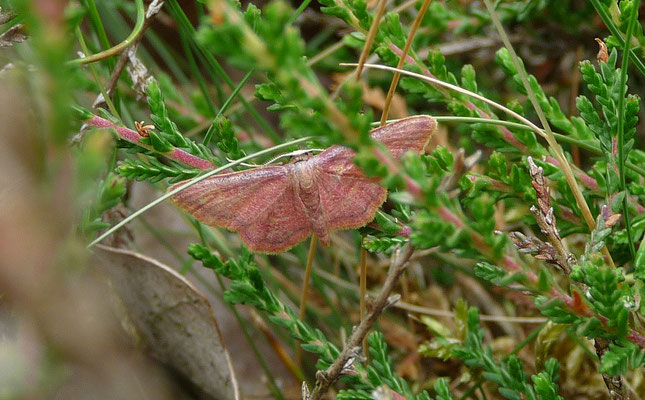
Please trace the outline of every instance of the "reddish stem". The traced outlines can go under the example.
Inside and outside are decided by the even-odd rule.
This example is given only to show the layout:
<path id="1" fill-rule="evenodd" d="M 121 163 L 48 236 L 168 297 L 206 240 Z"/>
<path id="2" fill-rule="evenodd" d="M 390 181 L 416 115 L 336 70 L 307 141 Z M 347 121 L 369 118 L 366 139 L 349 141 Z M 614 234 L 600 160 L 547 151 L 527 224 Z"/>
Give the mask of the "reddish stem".
<path id="1" fill-rule="evenodd" d="M 156 151 L 151 145 L 141 142 L 142 137 L 137 131 L 115 124 L 108 120 L 97 116 L 94 116 L 85 122 L 98 128 L 110 128 L 115 130 L 121 139 L 150 150 Z M 168 152 L 158 152 L 161 154 L 169 158 L 189 166 L 203 170 L 216 168 L 212 163 L 178 148 L 175 148 Z"/>
<path id="2" fill-rule="evenodd" d="M 480 235 L 468 228 L 466 224 L 456 215 L 448 209 L 444 207 L 440 207 L 435 210 L 444 221 L 451 223 L 460 229 L 466 229 L 473 239 L 473 243 L 476 249 L 482 254 L 488 257 L 493 253 Z M 594 316 L 600 320 L 604 327 L 608 328 L 607 324 L 608 320 L 604 317 L 600 315 L 594 315 L 588 310 L 583 312 L 580 307 L 577 307 L 573 297 L 561 292 L 553 286 L 548 293 L 554 298 L 560 299 L 569 311 L 584 317 L 592 317 Z M 509 256 L 505 256 L 498 262 L 508 270 L 516 272 L 522 271 L 522 267 Z M 641 348 L 645 348 L 645 336 L 630 328 L 627 339 Z M 539 281 L 537 275 L 531 271 L 526 271 L 527 278 L 533 285 Z M 528 294 L 522 293 L 523 294 L 528 296 Z"/>
<path id="3" fill-rule="evenodd" d="M 515 137 L 512 132 L 503 126 L 498 126 L 503 135 L 503 139 L 508 143 L 517 149 L 524 154 L 528 154 L 529 152 L 528 148 L 519 141 Z M 485 119 L 492 119 L 491 116 L 469 101 L 466 105 L 466 107 L 472 110 L 477 112 L 480 116 Z"/>
<path id="4" fill-rule="evenodd" d="M 596 190 L 599 188 L 598 184 L 595 179 L 581 171 L 577 170 L 575 172 L 583 185 L 588 188 L 592 190 Z M 546 162 L 547 162 L 561 169 L 561 164 L 557 160 L 550 156 L 546 157 Z"/>

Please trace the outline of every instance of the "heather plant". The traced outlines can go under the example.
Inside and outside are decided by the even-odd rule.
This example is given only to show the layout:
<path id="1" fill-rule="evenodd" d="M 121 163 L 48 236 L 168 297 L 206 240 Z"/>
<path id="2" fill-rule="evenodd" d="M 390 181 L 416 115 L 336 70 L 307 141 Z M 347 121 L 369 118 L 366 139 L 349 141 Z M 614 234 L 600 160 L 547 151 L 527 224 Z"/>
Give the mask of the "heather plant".
<path id="1" fill-rule="evenodd" d="M 43 129 L 42 143 L 57 142 L 59 159 L 66 150 L 77 169 L 74 238 L 88 246 L 123 241 L 135 246 L 142 231 L 153 232 L 158 248 L 172 252 L 178 270 L 203 283 L 215 278 L 264 374 L 271 397 L 286 398 L 295 390 L 305 400 L 334 396 L 343 399 L 553 399 L 586 398 L 637 399 L 645 395 L 645 305 L 645 153 L 642 146 L 640 96 L 645 69 L 638 0 L 571 2 L 541 0 L 481 2 L 321 0 L 313 2 L 210 0 L 189 5 L 174 1 L 71 2 L 59 17 L 63 27 L 59 46 L 46 46 L 46 18 L 37 2 L 14 0 L 2 9 L 0 44 L 12 50 L 11 68 L 3 68 L 0 78 L 33 85 L 33 77 L 51 84 L 30 97 Z M 146 211 L 190 187 L 218 175 L 267 168 L 285 161 L 276 155 L 343 145 L 355 151 L 354 164 L 388 190 L 388 198 L 365 227 L 333 233 L 328 248 L 311 241 L 277 254 L 252 253 L 235 233 L 202 224 L 200 216 L 174 209 L 188 221 L 192 245 L 175 246 L 176 228 L 146 222 Z M 411 115 L 429 115 L 439 124 L 422 154 L 407 153 L 399 160 L 387 156 L 387 147 L 370 137 L 372 129 Z M 250 336 L 263 331 L 292 376 L 278 377 Z M 142 185 L 155 189 L 156 200 L 134 208 L 129 195 Z M 252 202 L 257 192 L 239 185 L 239 204 Z M 159 33 L 169 28 L 176 40 L 170 41 Z M 299 293 L 293 283 L 312 286 Z"/>

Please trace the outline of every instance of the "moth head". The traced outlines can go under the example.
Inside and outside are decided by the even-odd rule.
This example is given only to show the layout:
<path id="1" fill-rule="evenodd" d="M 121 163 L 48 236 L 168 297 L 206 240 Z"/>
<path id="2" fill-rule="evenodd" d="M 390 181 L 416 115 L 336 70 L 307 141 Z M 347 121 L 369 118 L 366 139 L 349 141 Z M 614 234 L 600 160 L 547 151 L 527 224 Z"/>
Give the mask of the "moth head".
<path id="1" fill-rule="evenodd" d="M 303 149 L 305 150 L 300 150 L 292 152 L 289 154 L 290 158 L 290 163 L 296 163 L 306 161 L 312 158 L 315 154 L 315 150 L 307 149 Z"/>
<path id="2" fill-rule="evenodd" d="M 289 163 L 295 163 L 309 160 L 318 152 L 322 152 L 322 149 L 300 149 L 302 150 L 297 150 L 287 153 L 278 156 L 268 161 L 266 164 L 271 164 L 283 158 L 289 158 Z"/>

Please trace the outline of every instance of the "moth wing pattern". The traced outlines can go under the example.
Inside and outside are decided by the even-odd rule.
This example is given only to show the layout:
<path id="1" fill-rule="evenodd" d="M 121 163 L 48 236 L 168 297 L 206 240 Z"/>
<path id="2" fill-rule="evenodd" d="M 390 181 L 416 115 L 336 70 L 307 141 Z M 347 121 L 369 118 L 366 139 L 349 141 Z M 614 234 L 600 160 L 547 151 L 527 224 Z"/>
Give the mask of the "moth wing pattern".
<path id="1" fill-rule="evenodd" d="M 358 166 L 353 163 L 355 152 L 350 149 L 338 146 L 334 146 L 319 155 L 312 161 L 316 162 L 315 170 L 322 210 L 327 229 L 331 230 L 355 228 L 363 226 L 372 220 L 377 210 L 386 198 L 387 191 L 379 183 L 378 178 L 369 178 L 364 175 Z"/>
<path id="2" fill-rule="evenodd" d="M 418 155 L 423 152 L 429 141 L 432 134 L 437 126 L 436 120 L 428 116 L 420 115 L 405 118 L 396 122 L 375 129 L 370 133 L 373 139 L 382 143 L 387 147 L 393 157 L 398 160 L 407 152 L 411 151 Z"/>

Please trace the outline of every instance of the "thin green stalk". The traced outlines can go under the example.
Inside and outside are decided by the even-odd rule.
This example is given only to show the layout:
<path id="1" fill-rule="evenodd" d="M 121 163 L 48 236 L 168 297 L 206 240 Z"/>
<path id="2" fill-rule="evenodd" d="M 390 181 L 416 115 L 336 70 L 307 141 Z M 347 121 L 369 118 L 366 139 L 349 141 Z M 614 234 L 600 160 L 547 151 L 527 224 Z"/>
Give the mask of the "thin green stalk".
<path id="1" fill-rule="evenodd" d="M 206 62 L 206 67 L 215 72 L 218 77 L 223 80 L 231 89 L 235 89 L 235 84 L 228 76 L 224 70 L 210 52 L 203 50 L 198 43 L 195 43 L 202 53 Z M 183 29 L 187 30 L 190 38 L 194 38 L 195 34 L 195 30 L 188 20 L 182 9 L 179 6 L 176 0 L 167 0 L 170 12 Z M 242 96 L 240 99 L 243 105 L 249 113 L 258 123 L 274 142 L 279 142 L 281 139 L 277 133 L 251 105 Z"/>
<path id="2" fill-rule="evenodd" d="M 270 390 L 274 397 L 279 400 L 286 400 L 278 385 L 275 378 L 271 372 L 271 370 L 257 347 L 255 343 L 256 339 L 252 338 L 246 326 L 246 322 L 240 315 L 235 306 L 231 305 L 230 308 L 238 323 L 246 340 L 250 345 L 260 365 L 267 377 Z M 214 273 L 222 290 L 227 290 L 219 273 Z"/>
<path id="3" fill-rule="evenodd" d="M 544 113 L 528 80 L 526 72 L 520 63 L 517 55 L 502 25 L 498 15 L 493 5 L 490 0 L 483 0 L 486 6 L 493 22 L 504 44 L 510 55 L 514 65 L 520 77 L 529 99 L 544 129 L 545 137 L 556 158 L 560 164 L 566 180 L 570 188 L 585 221 L 590 231 L 595 229 L 596 223 L 582 192 L 579 187 L 570 165 L 563 152 L 561 147 L 554 136 L 547 119 Z M 611 267 L 616 267 L 607 247 L 603 247 L 602 252 L 606 258 Z"/>
<path id="4" fill-rule="evenodd" d="M 321 297 L 330 314 L 328 315 L 318 313 L 317 310 L 311 309 L 308 308 L 307 313 L 310 315 L 317 315 L 317 321 L 323 320 L 327 326 L 341 326 L 343 320 L 339 309 L 338 308 L 338 303 L 333 300 L 338 297 L 332 298 L 329 293 L 330 291 L 334 292 L 336 288 L 325 285 L 326 282 L 316 274 L 317 268 L 312 269 L 311 286 L 315 289 L 317 294 Z"/>
<path id="5" fill-rule="evenodd" d="M 460 398 L 460 400 L 464 400 L 469 397 L 473 396 L 474 392 L 479 388 L 480 388 L 484 381 L 484 379 L 483 378 L 479 378 L 477 382 L 463 394 Z M 478 399 L 477 398 L 476 395 L 474 398 Z"/>
<path id="6" fill-rule="evenodd" d="M 88 56 L 69 61 L 72 64 L 77 64 L 82 65 L 102 60 L 121 53 L 125 49 L 137 38 L 143 27 L 145 19 L 145 13 L 143 0 L 135 0 L 137 9 L 137 20 L 134 29 L 126 39 L 120 43 L 104 51 Z"/>
<path id="7" fill-rule="evenodd" d="M 291 25 L 303 11 L 304 11 L 311 1 L 312 0 L 304 0 L 295 12 L 288 21 L 286 25 Z"/>
<path id="8" fill-rule="evenodd" d="M 194 40 L 196 32 L 192 24 L 179 5 L 175 2 L 169 1 L 167 3 L 169 11 L 171 15 L 179 25 L 179 30 L 184 36 L 189 43 L 189 46 L 202 65 L 204 65 L 212 80 L 215 84 L 218 94 L 218 98 L 220 105 L 224 100 L 224 95 L 218 83 L 220 81 L 226 82 L 230 81 L 227 74 L 221 66 L 215 59 L 213 64 L 208 57 L 209 56 L 208 52 L 203 50 L 198 43 Z"/>
<path id="9" fill-rule="evenodd" d="M 618 136 L 617 140 L 618 154 L 618 164 L 620 183 L 620 189 L 624 192 L 623 203 L 623 216 L 628 239 L 630 254 L 633 263 L 635 259 L 636 253 L 632 232 L 628 204 L 629 190 L 626 185 L 625 170 L 625 147 L 624 130 L 625 96 L 621 95 L 618 100 Z M 631 48 L 630 44 L 635 23 L 638 19 L 638 11 L 641 0 L 634 0 L 632 14 L 628 23 L 623 51 L 620 80 L 620 88 L 625 88 L 627 85 L 627 71 L 629 64 L 629 56 L 631 53 Z"/>
<path id="10" fill-rule="evenodd" d="M 211 125 L 215 123 L 215 122 L 226 110 L 230 105 L 237 95 L 241 89 L 251 77 L 255 70 L 256 69 L 251 69 L 245 76 L 236 87 L 224 103 L 217 113 Z M 208 146 L 212 138 L 214 130 L 209 128 L 204 138 L 203 143 L 206 146 Z"/>
<path id="11" fill-rule="evenodd" d="M 579 336 L 575 334 L 575 330 L 566 329 L 565 332 L 574 342 L 576 342 L 589 358 L 597 362 L 599 361 L 598 356 L 596 353 L 590 350 Z"/>
<path id="12" fill-rule="evenodd" d="M 110 48 L 111 46 L 95 3 L 94 0 L 85 0 L 85 7 L 88 12 L 89 21 L 93 27 L 104 50 Z"/>
<path id="13" fill-rule="evenodd" d="M 197 19 L 200 20 L 206 15 L 205 5 L 200 2 L 195 2 L 195 6 L 197 14 Z"/>
<path id="14" fill-rule="evenodd" d="M 174 257 L 175 257 L 180 264 L 184 264 L 187 260 L 187 258 L 185 259 L 182 254 L 179 253 L 166 237 L 167 235 L 161 232 L 154 226 L 144 217 L 140 217 L 140 222 L 144 229 L 148 231 L 159 243 L 163 247 Z"/>
<path id="15" fill-rule="evenodd" d="M 314 56 L 310 58 L 307 62 L 307 66 L 312 66 L 329 56 L 340 49 L 346 45 L 343 41 L 339 41 L 324 49 Z"/>
<path id="16" fill-rule="evenodd" d="M 186 32 L 180 29 L 180 38 L 189 67 L 192 74 L 196 79 L 201 91 L 207 106 L 210 112 L 214 115 L 217 111 L 215 106 L 208 91 L 206 83 L 198 67 L 193 54 L 189 41 L 186 37 Z"/>
<path id="17" fill-rule="evenodd" d="M 213 69 L 209 67 L 209 63 L 207 62 L 206 55 L 194 40 L 190 38 L 189 43 L 191 48 L 198 61 L 199 65 L 206 66 L 206 70 L 210 75 L 215 87 L 219 104 L 222 104 L 226 96 L 222 88 L 221 81 L 218 76 Z"/>
<path id="18" fill-rule="evenodd" d="M 101 2 L 99 10 L 103 26 L 105 26 L 108 35 L 112 37 L 118 37 L 127 31 L 132 29 L 131 24 L 127 16 L 136 12 L 136 5 L 133 3 L 120 4 L 120 7 L 113 6 L 111 2 Z M 144 45 L 137 48 L 137 57 L 141 59 L 150 70 L 158 70 L 160 69 L 154 58 L 150 56 Z M 119 108 L 119 101 L 118 84 L 111 94 L 116 107 Z M 113 65 L 116 65 L 116 58 L 109 58 L 104 61 L 111 71 L 113 70 Z M 149 40 L 153 30 L 145 30 L 146 38 Z M 146 21 L 144 21 L 144 27 L 141 29 L 146 29 Z M 141 32 L 136 40 L 141 39 Z"/>
<path id="19" fill-rule="evenodd" d="M 541 331 L 547 324 L 550 321 L 545 321 L 533 331 L 521 342 L 517 345 L 515 347 L 509 355 L 516 355 L 523 348 L 537 337 Z"/>
<path id="20" fill-rule="evenodd" d="M 154 50 L 166 65 L 174 77 L 185 86 L 189 85 L 191 83 L 181 66 L 176 62 L 181 58 L 171 48 L 167 48 L 162 40 L 158 37 L 154 31 L 150 30 L 146 33 L 146 38 Z"/>
<path id="21" fill-rule="evenodd" d="M 119 113 L 111 100 L 110 96 L 106 92 L 104 86 L 99 79 L 98 74 L 94 65 L 89 65 L 90 71 L 109 109 L 112 114 L 120 119 Z M 87 51 L 87 46 L 86 44 L 79 26 L 77 26 L 75 32 L 80 45 L 82 50 L 85 52 Z"/>
<path id="22" fill-rule="evenodd" d="M 323 29 L 319 32 L 315 34 L 312 38 L 307 41 L 305 53 L 308 55 L 314 53 L 316 49 L 317 49 L 329 40 L 334 40 L 336 32 L 332 25 Z"/>
<path id="23" fill-rule="evenodd" d="M 246 83 L 250 78 L 255 71 L 255 69 L 251 69 L 243 78 L 236 87 L 224 103 L 221 108 L 217 113 L 216 117 L 220 117 L 226 111 L 241 89 Z"/>
<path id="24" fill-rule="evenodd" d="M 140 215 L 169 198 L 177 194 L 187 188 L 197 183 L 225 170 L 257 157 L 277 151 L 294 145 L 308 141 L 312 137 L 303 137 L 262 150 L 219 167 L 191 180 L 171 191 L 166 193 L 160 197 L 141 208 L 112 227 L 91 242 L 87 247 L 91 247 L 98 243 Z"/>
<path id="25" fill-rule="evenodd" d="M 487 400 L 487 397 L 482 387 L 480 385 L 479 390 L 482 396 L 483 400 Z"/>
<path id="26" fill-rule="evenodd" d="M 201 240 L 210 243 L 209 248 L 213 247 L 217 249 L 221 255 L 227 258 L 231 258 L 236 256 L 236 252 L 231 249 L 226 242 L 216 235 L 215 230 L 211 229 L 207 229 L 207 226 L 197 220 L 191 215 L 186 213 L 182 213 L 184 217 L 197 231 Z"/>
<path id="27" fill-rule="evenodd" d="M 618 41 L 620 46 L 624 48 L 625 44 L 625 40 L 622 36 L 622 34 L 605 8 L 599 0 L 590 0 L 597 13 L 600 17 L 611 33 Z M 630 51 L 629 56 L 634 64 L 643 76 L 645 76 L 645 64 L 635 53 Z"/>

